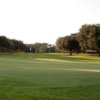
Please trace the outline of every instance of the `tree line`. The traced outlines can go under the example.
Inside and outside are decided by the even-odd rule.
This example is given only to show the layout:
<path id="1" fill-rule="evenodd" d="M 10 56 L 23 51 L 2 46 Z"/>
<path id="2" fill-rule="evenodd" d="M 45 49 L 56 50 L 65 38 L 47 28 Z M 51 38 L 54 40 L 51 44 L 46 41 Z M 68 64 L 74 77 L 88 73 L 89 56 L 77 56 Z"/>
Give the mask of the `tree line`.
<path id="1" fill-rule="evenodd" d="M 80 52 L 84 52 L 84 53 L 90 50 L 92 51 L 96 51 L 99 55 L 100 57 L 100 24 L 84 24 L 86 25 L 82 25 L 79 30 L 79 32 L 75 33 L 72 34 L 68 36 L 60 37 L 56 40 L 56 45 L 58 50 L 61 51 L 69 51 L 69 52 L 71 56 L 73 52 L 77 52 L 76 53 Z"/>
<path id="2" fill-rule="evenodd" d="M 67 36 L 59 37 L 56 41 L 56 45 L 57 46 L 46 43 L 40 43 L 28 44 L 24 44 L 23 41 L 14 39 L 10 39 L 5 36 L 0 36 L 0 52 L 16 52 L 20 51 L 29 52 L 38 53 L 55 52 L 59 51 L 62 52 L 69 52 L 71 56 L 73 52 L 77 53 L 81 52 L 85 52 L 84 53 L 90 50 L 91 51 L 96 51 L 99 55 L 100 57 L 100 24 L 85 24 L 80 27 L 79 32 L 75 33 L 72 34 L 68 36 L 67 34 Z"/>
<path id="3" fill-rule="evenodd" d="M 55 46 L 47 43 L 40 43 L 28 44 L 24 44 L 23 41 L 14 39 L 10 39 L 5 36 L 0 36 L 0 52 L 8 52 L 12 53 L 15 52 L 28 52 L 39 53 L 54 52 L 55 52 L 56 48 L 55 50 Z"/>

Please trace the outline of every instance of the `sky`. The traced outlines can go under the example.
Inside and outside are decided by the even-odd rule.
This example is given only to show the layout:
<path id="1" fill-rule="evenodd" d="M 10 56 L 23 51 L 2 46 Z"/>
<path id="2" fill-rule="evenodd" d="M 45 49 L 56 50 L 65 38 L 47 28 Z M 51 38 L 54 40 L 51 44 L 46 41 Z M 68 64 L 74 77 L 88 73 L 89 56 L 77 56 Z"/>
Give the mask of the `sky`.
<path id="1" fill-rule="evenodd" d="M 11 39 L 16 39 L 21 40 L 25 43 L 29 43 L 42 42 L 40 43 L 47 42 L 45 43 L 55 44 L 56 41 L 58 37 L 69 35 L 72 33 L 74 33 L 78 32 L 80 27 L 84 24 L 96 24 L 100 23 L 100 0 L 0 0 L 0 35 L 3 35 Z"/>

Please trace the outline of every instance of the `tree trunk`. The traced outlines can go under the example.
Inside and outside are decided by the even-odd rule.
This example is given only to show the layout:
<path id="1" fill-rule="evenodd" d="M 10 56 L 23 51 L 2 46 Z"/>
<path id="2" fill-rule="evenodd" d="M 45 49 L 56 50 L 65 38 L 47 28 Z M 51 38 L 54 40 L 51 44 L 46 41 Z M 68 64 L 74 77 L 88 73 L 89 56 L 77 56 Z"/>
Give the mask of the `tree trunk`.
<path id="1" fill-rule="evenodd" d="M 98 56 L 100 56 L 100 50 L 97 50 Z"/>
<path id="2" fill-rule="evenodd" d="M 72 51 L 70 51 L 70 56 L 72 56 Z"/>
<path id="3" fill-rule="evenodd" d="M 98 53 L 100 57 L 100 52 L 98 52 Z"/>

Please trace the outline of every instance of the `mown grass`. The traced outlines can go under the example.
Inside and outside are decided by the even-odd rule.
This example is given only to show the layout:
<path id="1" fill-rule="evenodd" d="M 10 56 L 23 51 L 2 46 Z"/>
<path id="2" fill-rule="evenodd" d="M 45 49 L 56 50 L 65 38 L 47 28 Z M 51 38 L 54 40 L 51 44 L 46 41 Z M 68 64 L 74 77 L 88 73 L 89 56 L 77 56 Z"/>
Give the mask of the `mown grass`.
<path id="1" fill-rule="evenodd" d="M 99 57 L 95 55 L 85 54 L 80 54 L 82 55 L 78 54 L 74 55 L 75 56 L 70 56 L 65 54 L 57 53 L 48 53 L 50 54 L 46 53 L 43 54 L 39 53 L 41 54 L 37 53 L 25 53 L 27 54 L 23 53 L 12 53 L 14 54 L 10 53 L 12 54 L 7 53 L 9 54 L 5 53 L 6 54 L 2 53 L 0 55 L 1 58 L 6 58 L 10 59 L 8 58 L 17 59 L 21 59 L 19 60 L 23 59 L 26 60 L 24 59 L 29 60 L 29 59 L 36 60 L 47 60 L 51 61 L 49 60 L 53 61 L 57 60 L 56 61 L 58 60 L 59 61 L 66 61 L 67 63 L 67 61 L 82 62 L 100 62 L 100 57 Z"/>
<path id="2" fill-rule="evenodd" d="M 32 54 L 18 53 L 16 54 L 0 54 L 0 100 L 99 100 L 100 98 L 99 93 L 100 95 L 100 72 L 91 72 L 92 69 L 93 70 L 100 70 L 100 58 L 98 57 L 95 59 L 90 56 L 83 56 L 77 55 L 72 57 L 59 54 Z M 87 69 L 90 70 L 90 71 L 82 71 L 83 69 Z M 81 70 L 77 70 L 78 69 L 82 69 Z M 72 70 L 75 69 L 77 69 L 76 70 Z"/>

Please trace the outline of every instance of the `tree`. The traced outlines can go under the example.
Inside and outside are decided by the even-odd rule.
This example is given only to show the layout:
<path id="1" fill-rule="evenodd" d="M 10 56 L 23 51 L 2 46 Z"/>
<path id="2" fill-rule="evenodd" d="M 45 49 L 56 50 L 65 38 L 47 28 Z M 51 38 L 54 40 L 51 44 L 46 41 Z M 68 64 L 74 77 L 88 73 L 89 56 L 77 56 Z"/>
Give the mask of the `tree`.
<path id="1" fill-rule="evenodd" d="M 9 51 L 10 47 L 10 40 L 4 36 L 0 36 L 0 51 L 4 52 L 5 51 Z"/>
<path id="2" fill-rule="evenodd" d="M 56 52 L 56 46 L 54 45 L 48 44 L 47 47 L 47 52 Z"/>
<path id="3" fill-rule="evenodd" d="M 96 42 L 97 46 L 97 51 L 100 57 L 100 38 L 98 38 Z"/>
<path id="4" fill-rule="evenodd" d="M 72 55 L 72 52 L 78 52 L 80 48 L 79 43 L 76 39 L 71 37 L 72 36 L 66 36 L 64 39 L 64 43 L 63 48 L 68 51 L 69 51 L 70 55 Z"/>
<path id="5" fill-rule="evenodd" d="M 39 48 L 39 53 L 46 53 L 47 52 L 47 48 L 48 44 L 46 43 L 42 43 L 40 47 Z"/>
<path id="6" fill-rule="evenodd" d="M 56 43 L 58 50 L 70 51 L 69 52 L 71 56 L 72 54 L 72 52 L 78 52 L 79 48 L 80 50 L 79 42 L 73 37 L 69 36 L 65 36 L 65 37 L 58 38 Z"/>
<path id="7" fill-rule="evenodd" d="M 91 26 L 86 25 L 82 25 L 79 31 L 78 36 L 78 40 L 79 40 L 82 51 L 86 51 L 88 48 L 88 36 L 90 31 L 89 28 Z"/>
<path id="8" fill-rule="evenodd" d="M 35 53 L 39 53 L 39 49 L 41 45 L 41 43 L 36 43 L 34 44 L 35 52 Z"/>
<path id="9" fill-rule="evenodd" d="M 100 35 L 100 25 L 99 24 L 95 25 L 96 24 L 89 25 L 91 24 L 88 25 L 84 24 L 86 25 L 82 25 L 79 31 L 78 35 L 78 39 L 80 43 L 81 49 L 84 51 L 89 50 L 87 49 L 95 50 L 99 51 L 100 47 L 98 46 L 98 42 L 96 41 L 99 41 Z"/>
<path id="10" fill-rule="evenodd" d="M 64 42 L 64 37 L 59 37 L 56 41 L 56 46 L 59 51 L 63 51 L 64 50 L 63 46 Z"/>
<path id="11" fill-rule="evenodd" d="M 26 47 L 24 43 L 22 41 L 13 39 L 9 41 L 11 41 L 11 50 L 14 51 L 24 51 Z"/>
<path id="12" fill-rule="evenodd" d="M 97 51 L 100 57 L 100 24 L 97 24 L 96 27 L 97 27 L 96 34 L 96 43 Z"/>

